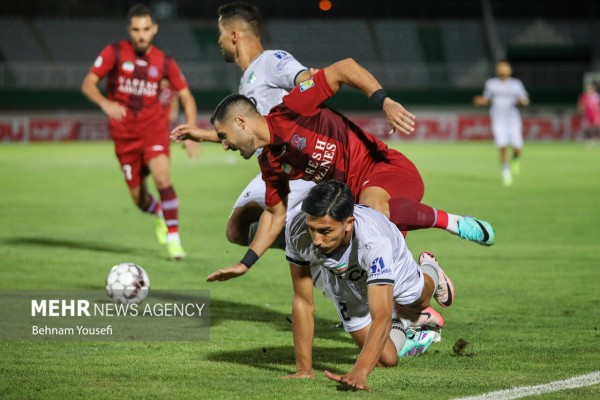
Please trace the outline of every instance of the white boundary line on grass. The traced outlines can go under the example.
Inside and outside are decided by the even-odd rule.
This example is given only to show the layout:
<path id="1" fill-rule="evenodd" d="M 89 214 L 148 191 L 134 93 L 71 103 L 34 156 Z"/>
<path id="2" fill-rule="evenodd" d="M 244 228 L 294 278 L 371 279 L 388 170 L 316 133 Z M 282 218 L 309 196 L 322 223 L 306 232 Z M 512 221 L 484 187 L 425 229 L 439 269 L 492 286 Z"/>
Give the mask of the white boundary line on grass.
<path id="1" fill-rule="evenodd" d="M 510 400 L 528 396 L 540 395 L 540 394 L 559 391 L 595 385 L 596 384 L 600 384 L 600 371 L 596 371 L 591 373 L 570 378 L 565 380 L 555 381 L 544 384 L 533 386 L 529 386 L 517 387 L 504 390 L 496 391 L 485 394 L 474 396 L 460 398 L 454 400 Z"/>

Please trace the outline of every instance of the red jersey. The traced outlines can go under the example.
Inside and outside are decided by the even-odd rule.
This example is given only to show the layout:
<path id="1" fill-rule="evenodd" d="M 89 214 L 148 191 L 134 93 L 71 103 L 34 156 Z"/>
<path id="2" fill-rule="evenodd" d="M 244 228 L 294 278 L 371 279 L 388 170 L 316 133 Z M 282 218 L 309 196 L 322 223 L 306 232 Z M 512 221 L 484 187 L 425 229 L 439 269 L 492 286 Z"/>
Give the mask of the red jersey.
<path id="1" fill-rule="evenodd" d="M 324 75 L 324 70 L 320 70 L 312 79 L 302 83 L 283 98 L 283 103 L 273 108 L 266 118 L 270 133 L 270 144 L 264 148 L 258 160 L 266 186 L 265 202 L 267 206 L 273 206 L 280 202 L 289 192 L 289 180 L 302 179 L 317 182 L 334 179 L 345 182 L 357 198 L 364 183 L 364 179 L 376 164 L 403 156 L 383 143 L 339 113 L 323 105 L 322 102 L 333 95 Z"/>
<path id="2" fill-rule="evenodd" d="M 146 55 L 138 55 L 129 41 L 125 40 L 106 46 L 97 58 L 90 71 L 101 78 L 107 75 L 107 84 L 108 98 L 119 103 L 127 108 L 127 115 L 120 121 L 109 120 L 114 136 L 139 136 L 144 134 L 145 128 L 160 124 L 164 125 L 164 111 L 159 99 L 159 84 L 162 79 L 167 79 L 174 90 L 179 91 L 187 87 L 187 83 L 174 59 L 170 57 L 153 45 Z"/>
<path id="3" fill-rule="evenodd" d="M 591 126 L 600 126 L 600 95 L 595 92 L 590 93 L 586 92 L 580 96 L 579 101 L 583 109 L 583 113 L 584 125 L 588 127 Z"/>

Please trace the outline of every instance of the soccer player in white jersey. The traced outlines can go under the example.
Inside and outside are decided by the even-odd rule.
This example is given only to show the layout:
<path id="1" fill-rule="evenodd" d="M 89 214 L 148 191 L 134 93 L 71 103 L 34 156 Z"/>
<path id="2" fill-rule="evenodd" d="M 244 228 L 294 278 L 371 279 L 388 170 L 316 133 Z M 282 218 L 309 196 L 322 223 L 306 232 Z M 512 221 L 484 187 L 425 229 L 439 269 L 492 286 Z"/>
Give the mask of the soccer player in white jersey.
<path id="1" fill-rule="evenodd" d="M 519 160 L 523 143 L 521 117 L 518 107 L 530 105 L 528 94 L 520 80 L 512 77 L 512 69 L 509 63 L 501 60 L 496 67 L 497 76 L 486 81 L 483 95 L 474 97 L 474 104 L 478 106 L 487 106 L 491 104 L 490 113 L 495 144 L 499 148 L 502 167 L 503 185 L 510 186 L 513 182 L 513 175 L 520 174 L 520 164 Z M 508 161 L 507 150 L 508 146 L 512 147 L 513 152 L 510 166 Z"/>
<path id="2" fill-rule="evenodd" d="M 218 26 L 220 34 L 219 42 L 225 61 L 236 63 L 243 72 L 239 86 L 239 92 L 252 100 L 261 115 L 267 115 L 272 107 L 281 103 L 282 97 L 299 83 L 310 78 L 310 70 L 302 65 L 288 52 L 281 50 L 264 50 L 260 37 L 260 14 L 256 6 L 243 2 L 236 2 L 220 6 L 218 10 L 219 19 Z M 226 234 L 229 241 L 244 246 L 250 243 L 259 218 L 265 207 L 265 185 L 260 172 L 243 190 L 234 204 L 232 212 L 227 223 Z M 176 140 L 184 135 L 194 140 L 221 142 L 214 130 L 205 130 L 189 125 L 181 125 L 173 130 L 171 138 Z M 314 183 L 302 180 L 290 182 L 291 193 L 288 198 L 288 205 L 290 209 L 300 202 Z M 273 247 L 283 247 L 283 234 Z"/>
<path id="3" fill-rule="evenodd" d="M 367 378 L 375 366 L 392 366 L 397 364 L 399 347 L 405 339 L 402 328 L 410 324 L 405 318 L 393 318 L 394 313 L 403 316 L 413 313 L 417 314 L 428 307 L 431 296 L 444 306 L 452 305 L 454 297 L 454 287 L 431 253 L 422 253 L 417 264 L 408 248 L 400 231 L 382 213 L 364 206 L 354 205 L 350 188 L 342 182 L 328 179 L 311 189 L 301 207 L 302 212 L 297 213 L 288 221 L 286 231 L 286 257 L 289 261 L 294 290 L 292 318 L 294 345 L 296 360 L 296 373 L 287 377 L 299 378 L 314 377 L 312 369 L 312 343 L 314 335 L 314 313 L 312 271 L 319 270 L 328 288 L 349 305 L 346 310 L 368 309 L 370 323 L 364 325 L 364 318 L 343 318 L 346 328 L 362 350 L 352 370 L 345 375 L 338 375 L 325 371 L 326 377 L 356 389 L 368 390 Z"/>

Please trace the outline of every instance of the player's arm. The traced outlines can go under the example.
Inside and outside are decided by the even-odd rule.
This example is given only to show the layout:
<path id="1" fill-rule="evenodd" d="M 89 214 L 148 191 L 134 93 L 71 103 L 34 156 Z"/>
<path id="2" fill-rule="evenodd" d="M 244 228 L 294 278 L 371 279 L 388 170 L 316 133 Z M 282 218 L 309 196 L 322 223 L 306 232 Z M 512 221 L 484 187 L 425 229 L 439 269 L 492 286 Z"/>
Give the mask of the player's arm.
<path id="1" fill-rule="evenodd" d="M 475 106 L 479 106 L 486 107 L 490 105 L 491 100 L 490 100 L 493 94 L 492 85 L 489 79 L 485 84 L 484 90 L 482 95 L 475 96 L 473 99 L 473 103 Z"/>
<path id="2" fill-rule="evenodd" d="M 240 262 L 229 267 L 217 270 L 207 277 L 207 282 L 218 281 L 223 281 L 240 276 L 246 273 L 250 268 L 268 249 L 275 241 L 285 225 L 287 208 L 287 198 L 273 206 L 267 206 L 260 217 L 255 237 L 246 254 Z"/>
<path id="3" fill-rule="evenodd" d="M 520 80 L 517 80 L 518 95 L 517 102 L 517 106 L 524 107 L 529 105 L 530 103 L 529 97 L 527 92 L 522 83 Z"/>
<path id="4" fill-rule="evenodd" d="M 111 119 L 120 120 L 126 115 L 127 109 L 119 103 L 108 99 L 102 94 L 98 87 L 98 82 L 100 81 L 100 77 L 93 72 L 89 72 L 83 81 L 81 89 L 83 94 L 92 102 L 101 108 L 104 113 Z"/>
<path id="5" fill-rule="evenodd" d="M 177 120 L 179 115 L 179 111 L 180 101 L 178 96 L 173 96 L 170 101 L 169 104 L 169 114 L 168 116 L 169 126 L 172 126 Z"/>
<path id="6" fill-rule="evenodd" d="M 325 371 L 325 375 L 331 379 L 344 384 L 350 387 L 362 390 L 368 390 L 367 377 L 377 364 L 383 351 L 389 336 L 391 328 L 391 318 L 393 306 L 393 285 L 385 285 L 373 284 L 368 286 L 368 301 L 372 322 L 362 350 L 352 370 L 347 374 L 341 376 Z"/>
<path id="7" fill-rule="evenodd" d="M 295 78 L 294 85 L 296 86 L 302 82 L 303 82 L 311 78 L 311 76 L 315 73 L 319 71 L 317 70 L 312 68 L 310 69 L 304 70 L 298 74 Z"/>
<path id="8" fill-rule="evenodd" d="M 343 84 L 356 88 L 372 99 L 384 112 L 393 129 L 390 133 L 397 130 L 406 134 L 410 134 L 414 129 L 414 122 L 415 116 L 404 108 L 401 104 L 388 97 L 381 85 L 372 74 L 352 59 L 350 58 L 335 63 L 325 68 L 324 73 L 328 84 L 334 94 L 338 92 Z"/>
<path id="9" fill-rule="evenodd" d="M 189 141 L 200 142 L 206 141 L 219 143 L 220 141 L 215 130 L 213 129 L 209 130 L 196 127 L 196 117 L 197 109 L 195 101 L 191 93 L 187 87 L 180 92 L 180 96 L 183 106 L 184 102 L 183 98 L 185 97 L 187 102 L 193 102 L 193 115 L 191 111 L 189 116 L 186 111 L 186 119 L 187 123 L 178 126 L 173 129 L 170 134 L 170 139 L 177 142 L 186 141 L 187 144 Z"/>
<path id="10" fill-rule="evenodd" d="M 222 141 L 218 137 L 216 132 L 214 129 L 210 130 L 199 128 L 197 126 L 189 124 L 183 124 L 176 127 L 171 131 L 170 135 L 170 139 L 177 142 L 185 140 L 191 140 L 197 142 L 201 142 L 205 141 L 219 143 Z"/>
<path id="11" fill-rule="evenodd" d="M 187 124 L 190 125 L 195 126 L 197 111 L 197 106 L 194 98 L 191 92 L 188 87 L 187 87 L 178 91 L 178 96 L 182 106 Z M 185 140 L 184 143 L 188 156 L 193 159 L 197 158 L 198 154 L 198 145 L 196 141 L 189 140 Z"/>
<path id="12" fill-rule="evenodd" d="M 294 292 L 292 304 L 292 324 L 295 356 L 296 360 L 296 373 L 289 375 L 283 377 L 285 378 L 314 378 L 315 376 L 312 370 L 312 347 L 314 335 L 314 310 L 313 285 L 310 266 L 301 266 L 290 262 L 290 271 Z"/>
<path id="13" fill-rule="evenodd" d="M 490 102 L 489 98 L 480 95 L 473 97 L 473 104 L 477 106 L 489 106 Z"/>

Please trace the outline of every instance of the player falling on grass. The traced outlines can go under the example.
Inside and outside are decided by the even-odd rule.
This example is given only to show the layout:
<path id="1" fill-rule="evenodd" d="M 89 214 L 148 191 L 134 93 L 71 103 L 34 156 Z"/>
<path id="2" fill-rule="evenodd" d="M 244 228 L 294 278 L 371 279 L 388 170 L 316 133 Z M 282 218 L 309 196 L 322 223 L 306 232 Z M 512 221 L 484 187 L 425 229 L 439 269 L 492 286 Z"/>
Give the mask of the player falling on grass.
<path id="1" fill-rule="evenodd" d="M 512 70 L 509 63 L 502 61 L 497 64 L 496 69 L 497 76 L 486 81 L 483 95 L 474 97 L 474 104 L 480 106 L 487 106 L 491 104 L 490 113 L 492 128 L 496 146 L 499 148 L 502 171 L 503 185 L 510 186 L 513 182 L 513 175 L 520 174 L 520 162 L 521 150 L 523 145 L 521 116 L 518 107 L 529 105 L 528 94 L 520 80 L 512 77 Z M 508 161 L 507 150 L 508 146 L 512 147 L 513 152 L 510 166 Z"/>
<path id="2" fill-rule="evenodd" d="M 276 105 L 280 104 L 284 96 L 299 83 L 310 78 L 310 71 L 298 62 L 291 54 L 282 50 L 264 50 L 260 37 L 261 16 L 256 6 L 243 2 L 236 2 L 223 5 L 218 9 L 219 20 L 218 27 L 220 35 L 218 41 L 226 62 L 234 62 L 243 72 L 239 86 L 239 92 L 252 100 L 261 115 L 265 115 Z M 242 191 L 234 205 L 226 226 L 226 236 L 230 242 L 244 246 L 248 245 L 255 231 L 257 222 L 265 207 L 265 185 L 260 173 Z M 173 130 L 171 137 L 175 140 L 183 134 L 195 140 L 221 142 L 215 131 L 201 129 L 189 124 L 180 126 Z M 290 194 L 287 201 L 291 208 L 302 200 L 314 183 L 306 181 L 298 180 L 290 183 Z M 274 247 L 282 247 L 284 239 L 281 235 Z"/>
<path id="3" fill-rule="evenodd" d="M 289 261 L 294 291 L 292 316 L 294 345 L 296 360 L 296 373 L 287 377 L 299 378 L 314 377 L 312 369 L 312 345 L 314 334 L 313 277 L 320 272 L 327 287 L 345 307 L 340 315 L 345 327 L 361 350 L 353 369 L 347 374 L 339 375 L 324 371 L 327 377 L 355 389 L 368 390 L 367 377 L 375 366 L 393 366 L 398 363 L 398 352 L 421 351 L 432 342 L 432 333 L 423 332 L 426 337 L 423 344 L 414 341 L 409 348 L 403 348 L 406 341 L 405 331 L 412 323 L 408 315 L 418 315 L 428 307 L 432 294 L 443 307 L 451 306 L 454 298 L 454 287 L 431 253 L 421 253 L 418 265 L 413 258 L 400 231 L 381 213 L 368 207 L 354 204 L 354 196 L 349 187 L 341 182 L 329 179 L 311 189 L 298 212 L 288 220 L 286 230 L 286 257 Z M 440 316 L 438 324 L 444 325 Z"/>
<path id="4" fill-rule="evenodd" d="M 176 62 L 152 44 L 158 28 L 146 6 L 138 5 L 131 8 L 128 15 L 128 25 L 129 41 L 125 40 L 111 44 L 103 49 L 83 82 L 82 91 L 94 103 L 98 105 L 109 118 L 111 135 L 115 145 L 115 151 L 134 202 L 143 211 L 158 217 L 156 231 L 159 242 L 166 244 L 171 258 L 181 261 L 185 256 L 178 230 L 179 223 L 178 216 L 179 202 L 170 178 L 170 150 L 168 118 L 158 98 L 159 86 L 162 79 L 166 79 L 179 96 L 188 123 L 194 123 L 197 111 L 196 103 Z M 148 191 L 145 180 L 148 174 L 152 175 L 160 196 L 160 202 Z M 107 79 L 108 99 L 101 93 L 97 85 L 105 75 Z M 188 141 L 186 146 L 190 155 L 194 154 L 196 143 Z"/>
<path id="5" fill-rule="evenodd" d="M 384 111 L 393 128 L 409 134 L 413 129 L 414 116 L 386 95 L 381 86 L 371 74 L 351 59 L 346 59 L 321 70 L 291 91 L 266 117 L 259 114 L 251 100 L 238 94 L 228 96 L 218 105 L 211 119 L 225 150 L 239 151 L 246 160 L 259 148 L 264 148 L 258 160 L 266 184 L 265 211 L 261 216 L 256 236 L 243 259 L 238 263 L 210 274 L 207 281 L 225 280 L 245 274 L 274 241 L 285 224 L 290 180 L 301 179 L 317 182 L 332 179 L 343 181 L 350 186 L 356 203 L 365 204 L 383 213 L 402 231 L 435 227 L 486 246 L 495 244 L 495 232 L 489 223 L 474 218 L 454 215 L 421 203 L 425 187 L 417 168 L 402 154 L 388 147 L 341 114 L 323 105 L 324 101 L 335 94 L 343 84 L 353 86 L 372 98 Z"/>

